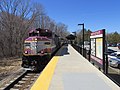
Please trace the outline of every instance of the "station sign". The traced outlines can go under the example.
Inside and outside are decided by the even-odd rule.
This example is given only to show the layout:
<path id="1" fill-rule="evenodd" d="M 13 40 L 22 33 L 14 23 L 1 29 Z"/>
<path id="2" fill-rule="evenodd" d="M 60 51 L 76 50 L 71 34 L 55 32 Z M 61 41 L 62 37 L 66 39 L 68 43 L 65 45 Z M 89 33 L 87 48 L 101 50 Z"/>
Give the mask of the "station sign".
<path id="1" fill-rule="evenodd" d="M 101 29 L 103 30 L 99 30 L 91 33 L 90 39 L 91 41 L 90 40 L 91 44 L 90 47 L 91 53 L 90 58 L 91 56 L 91 61 L 95 64 L 96 64 L 101 68 L 104 70 L 105 68 L 105 54 L 104 56 L 105 48 L 105 29 Z"/>

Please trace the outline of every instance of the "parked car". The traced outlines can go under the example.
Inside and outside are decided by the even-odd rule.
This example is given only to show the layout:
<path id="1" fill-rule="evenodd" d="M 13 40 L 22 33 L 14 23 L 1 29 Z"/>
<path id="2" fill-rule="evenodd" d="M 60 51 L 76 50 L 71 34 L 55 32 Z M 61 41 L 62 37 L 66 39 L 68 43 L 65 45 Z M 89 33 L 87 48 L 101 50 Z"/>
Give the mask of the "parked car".
<path id="1" fill-rule="evenodd" d="M 118 49 L 120 49 L 120 43 L 117 44 Z"/>
<path id="2" fill-rule="evenodd" d="M 111 43 L 106 46 L 113 47 L 117 47 L 117 43 Z"/>
<path id="3" fill-rule="evenodd" d="M 118 52 L 116 51 L 111 49 L 107 49 L 107 52 L 106 52 L 109 56 L 111 53 Z"/>
<path id="4" fill-rule="evenodd" d="M 113 67 L 120 68 L 120 52 L 113 52 L 115 53 L 110 53 L 112 54 L 108 55 L 108 59 L 109 65 Z"/>

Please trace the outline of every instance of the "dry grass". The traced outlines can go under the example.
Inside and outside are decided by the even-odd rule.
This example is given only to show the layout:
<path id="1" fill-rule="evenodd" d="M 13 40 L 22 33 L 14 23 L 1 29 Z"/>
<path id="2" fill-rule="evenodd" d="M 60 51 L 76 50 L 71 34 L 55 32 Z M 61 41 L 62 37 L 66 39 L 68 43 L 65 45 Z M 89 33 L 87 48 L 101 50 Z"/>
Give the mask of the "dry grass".
<path id="1" fill-rule="evenodd" d="M 12 58 L 10 59 L 4 59 L 0 60 L 0 80 L 4 79 L 7 75 L 8 76 L 16 71 L 20 68 L 21 68 L 21 58 L 16 59 Z"/>

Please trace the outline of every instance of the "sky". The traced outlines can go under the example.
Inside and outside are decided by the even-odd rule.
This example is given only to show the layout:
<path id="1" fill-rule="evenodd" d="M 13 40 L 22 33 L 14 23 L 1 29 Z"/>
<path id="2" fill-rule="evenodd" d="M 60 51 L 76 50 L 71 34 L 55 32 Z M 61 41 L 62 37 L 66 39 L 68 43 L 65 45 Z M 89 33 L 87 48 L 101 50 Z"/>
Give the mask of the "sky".
<path id="1" fill-rule="evenodd" d="M 58 23 L 61 22 L 68 26 L 68 31 L 71 32 L 78 31 L 76 30 L 82 29 L 82 26 L 78 26 L 78 24 L 80 24 L 84 23 L 86 29 L 89 29 L 93 31 L 93 32 L 98 30 L 105 29 L 107 33 L 111 33 L 117 31 L 119 34 L 120 32 L 120 0 L 35 0 L 33 1 L 38 2 L 42 4 L 45 9 L 46 12 L 48 16 L 54 20 L 54 21 Z"/>

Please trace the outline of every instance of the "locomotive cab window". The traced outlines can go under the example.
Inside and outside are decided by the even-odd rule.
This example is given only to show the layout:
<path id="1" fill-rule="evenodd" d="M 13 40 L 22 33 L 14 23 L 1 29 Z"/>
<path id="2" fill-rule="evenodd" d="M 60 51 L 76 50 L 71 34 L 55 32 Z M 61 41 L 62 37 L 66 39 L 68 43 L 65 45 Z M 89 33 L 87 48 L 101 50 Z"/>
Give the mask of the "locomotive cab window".
<path id="1" fill-rule="evenodd" d="M 50 42 L 45 42 L 44 44 L 46 45 L 50 45 Z"/>
<path id="2" fill-rule="evenodd" d="M 24 43 L 25 46 L 30 46 L 30 43 Z"/>
<path id="3" fill-rule="evenodd" d="M 29 48 L 30 48 L 30 43 L 24 43 L 24 47 Z"/>

